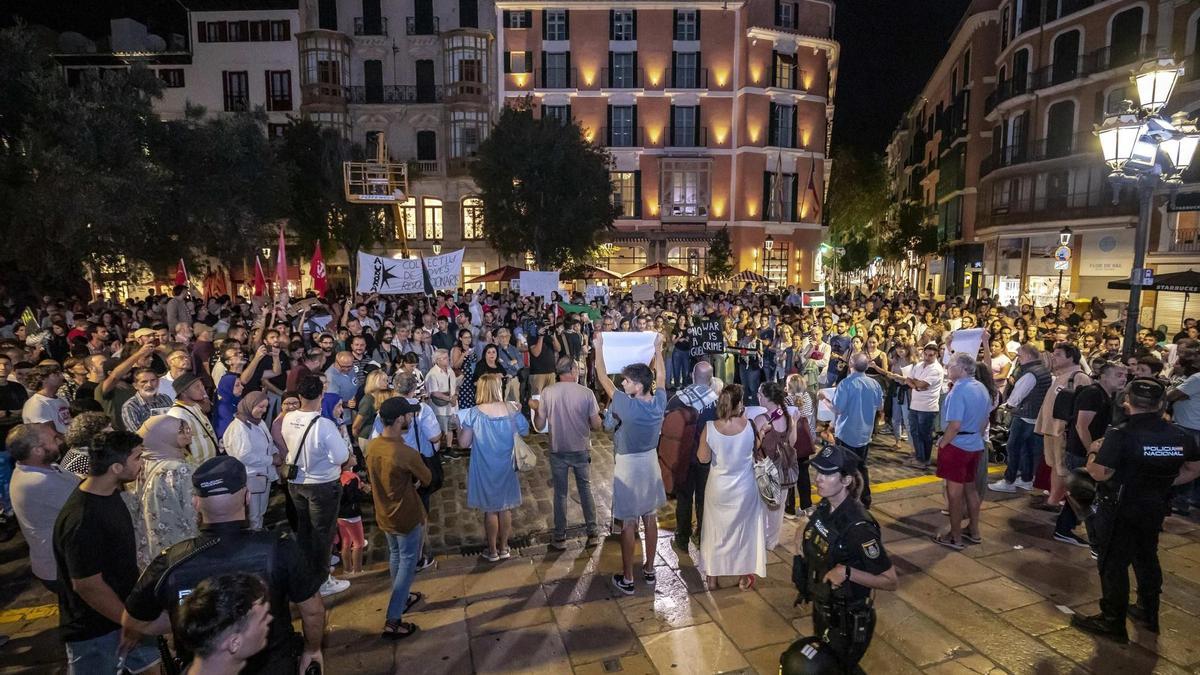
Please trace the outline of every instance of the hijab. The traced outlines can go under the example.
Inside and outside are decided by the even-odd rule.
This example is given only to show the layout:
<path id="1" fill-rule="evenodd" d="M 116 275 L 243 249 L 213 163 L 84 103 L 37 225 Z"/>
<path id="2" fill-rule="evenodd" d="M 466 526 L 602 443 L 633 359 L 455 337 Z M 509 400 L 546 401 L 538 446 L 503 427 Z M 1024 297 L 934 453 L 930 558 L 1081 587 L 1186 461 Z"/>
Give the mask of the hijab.
<path id="1" fill-rule="evenodd" d="M 341 402 L 341 398 L 337 393 L 331 392 L 327 392 L 322 396 L 321 407 L 321 415 L 324 417 L 333 421 L 340 426 L 344 425 L 344 420 L 339 416 L 334 416 L 334 410 L 337 404 Z"/>
<path id="2" fill-rule="evenodd" d="M 252 412 L 258 404 L 267 399 L 266 394 L 261 391 L 253 391 L 245 394 L 237 405 L 236 418 L 249 426 L 255 426 L 261 422 L 262 418 L 255 418 Z"/>
<path id="3" fill-rule="evenodd" d="M 178 439 L 182 424 L 187 423 L 178 418 L 166 415 L 157 415 L 148 419 L 138 430 L 138 434 L 143 440 L 143 459 L 147 461 L 172 460 L 184 460 L 188 452 L 187 448 L 178 444 Z"/>

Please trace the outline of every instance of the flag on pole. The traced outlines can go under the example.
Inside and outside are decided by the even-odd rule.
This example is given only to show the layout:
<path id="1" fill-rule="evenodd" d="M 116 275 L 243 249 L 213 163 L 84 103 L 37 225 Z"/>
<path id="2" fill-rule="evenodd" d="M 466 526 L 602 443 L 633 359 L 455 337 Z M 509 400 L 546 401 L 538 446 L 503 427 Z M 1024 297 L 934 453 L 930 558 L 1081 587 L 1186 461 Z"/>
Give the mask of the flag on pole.
<path id="1" fill-rule="evenodd" d="M 812 193 L 811 195 L 815 205 L 815 214 L 818 219 L 820 216 L 821 207 L 820 196 L 817 190 L 814 179 L 815 173 L 815 162 L 810 162 L 810 176 L 807 188 L 806 189 L 806 194 Z"/>
<path id="2" fill-rule="evenodd" d="M 188 277 L 184 261 L 181 257 L 178 262 L 174 281 L 175 285 L 180 286 L 180 285 L 184 286 L 188 285 Z"/>
<path id="3" fill-rule="evenodd" d="M 771 198 L 771 204 L 770 208 L 774 210 L 774 220 L 781 222 L 784 220 L 783 208 L 785 203 L 783 191 L 784 187 L 784 177 L 782 163 L 782 155 L 780 150 L 777 157 L 777 166 L 775 174 L 773 178 L 774 182 Z"/>
<path id="4" fill-rule="evenodd" d="M 288 286 L 287 257 L 286 259 L 284 229 L 282 224 L 279 229 L 279 234 L 277 248 L 276 275 L 276 282 L 278 285 L 276 292 L 276 300 L 277 304 L 285 304 L 288 297 Z"/>
<path id="5" fill-rule="evenodd" d="M 327 273 L 323 258 L 322 251 L 319 242 L 315 246 L 315 248 L 310 265 L 309 273 L 313 280 L 313 286 L 317 293 L 318 297 L 324 297 L 327 285 Z"/>
<path id="6" fill-rule="evenodd" d="M 253 291 L 252 296 L 257 297 L 261 297 L 265 294 L 267 282 L 259 257 L 255 255 L 255 271 L 253 283 Z"/>
<path id="7" fill-rule="evenodd" d="M 20 317 L 21 322 L 26 326 L 27 335 L 31 335 L 41 329 L 36 317 L 31 308 L 27 306 L 23 311 Z"/>

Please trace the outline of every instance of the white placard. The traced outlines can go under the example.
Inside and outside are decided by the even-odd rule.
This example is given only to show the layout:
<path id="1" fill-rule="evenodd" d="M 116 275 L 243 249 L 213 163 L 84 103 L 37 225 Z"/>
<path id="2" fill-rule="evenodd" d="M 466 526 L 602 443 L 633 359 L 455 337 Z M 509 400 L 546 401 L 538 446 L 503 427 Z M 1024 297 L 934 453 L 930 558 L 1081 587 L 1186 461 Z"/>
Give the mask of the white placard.
<path id="1" fill-rule="evenodd" d="M 559 271 L 521 271 L 519 278 L 519 286 L 522 296 L 540 295 L 549 303 L 552 299 L 552 293 L 559 291 Z"/>
<path id="2" fill-rule="evenodd" d="M 656 289 L 655 284 L 645 283 L 641 283 L 633 286 L 631 291 L 633 300 L 642 302 L 653 301 Z"/>
<path id="3" fill-rule="evenodd" d="M 651 363 L 654 355 L 654 344 L 657 333 L 653 331 L 643 332 L 602 332 L 603 357 L 607 374 L 619 373 L 625 366 L 638 363 L 647 365 Z"/>
<path id="4" fill-rule="evenodd" d="M 970 329 L 961 329 L 953 332 L 950 347 L 950 353 L 966 352 L 974 356 L 978 354 L 982 341 L 984 332 L 984 328 L 972 328 Z"/>
<path id="5" fill-rule="evenodd" d="M 394 259 L 358 252 L 358 278 L 356 289 L 359 293 L 399 294 L 424 293 L 424 286 L 421 262 L 419 259 Z"/>
<path id="6" fill-rule="evenodd" d="M 460 249 L 457 251 L 437 256 L 422 258 L 425 268 L 429 276 L 431 287 L 435 290 L 457 289 L 460 284 L 462 265 L 465 249 Z"/>
<path id="7" fill-rule="evenodd" d="M 609 291 L 608 287 L 603 285 L 589 285 L 586 286 L 585 295 L 585 300 L 589 302 L 594 299 L 606 299 L 608 295 Z"/>
<path id="8" fill-rule="evenodd" d="M 833 422 L 835 417 L 832 402 L 836 389 L 835 387 L 819 389 L 818 393 L 824 395 L 824 397 L 818 396 L 819 400 L 817 412 L 817 420 L 820 422 Z"/>

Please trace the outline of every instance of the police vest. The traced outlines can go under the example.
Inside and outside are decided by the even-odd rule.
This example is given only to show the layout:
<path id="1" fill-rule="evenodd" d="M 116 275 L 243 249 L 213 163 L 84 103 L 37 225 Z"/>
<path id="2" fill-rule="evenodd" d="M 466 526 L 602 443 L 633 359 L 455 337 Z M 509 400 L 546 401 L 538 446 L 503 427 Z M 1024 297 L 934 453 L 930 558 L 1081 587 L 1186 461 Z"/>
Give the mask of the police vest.
<path id="1" fill-rule="evenodd" d="M 842 584 L 836 589 L 824 579 L 829 570 L 839 564 L 855 567 L 860 554 L 846 545 L 845 534 L 855 527 L 868 526 L 874 530 L 876 542 L 880 540 L 878 523 L 864 510 L 853 515 L 850 524 L 839 529 L 823 503 L 814 513 L 803 535 L 803 545 L 804 558 L 807 565 L 807 587 L 814 603 L 850 602 L 864 600 L 870 596 L 871 589 L 854 583 Z"/>

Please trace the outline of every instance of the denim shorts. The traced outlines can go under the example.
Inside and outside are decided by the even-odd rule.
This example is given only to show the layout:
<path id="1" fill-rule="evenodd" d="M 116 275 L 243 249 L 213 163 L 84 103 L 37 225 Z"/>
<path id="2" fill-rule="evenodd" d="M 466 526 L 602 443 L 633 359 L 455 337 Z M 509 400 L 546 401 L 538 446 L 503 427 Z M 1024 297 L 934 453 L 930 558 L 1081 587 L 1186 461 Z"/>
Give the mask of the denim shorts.
<path id="1" fill-rule="evenodd" d="M 68 658 L 69 672 L 73 675 L 82 675 L 105 674 L 117 672 L 118 659 L 117 652 L 120 642 L 121 630 L 116 630 L 108 634 L 93 639 L 65 643 Z M 162 660 L 157 647 L 156 638 L 146 638 L 127 654 L 124 668 L 132 673 L 143 673 L 156 666 Z"/>

